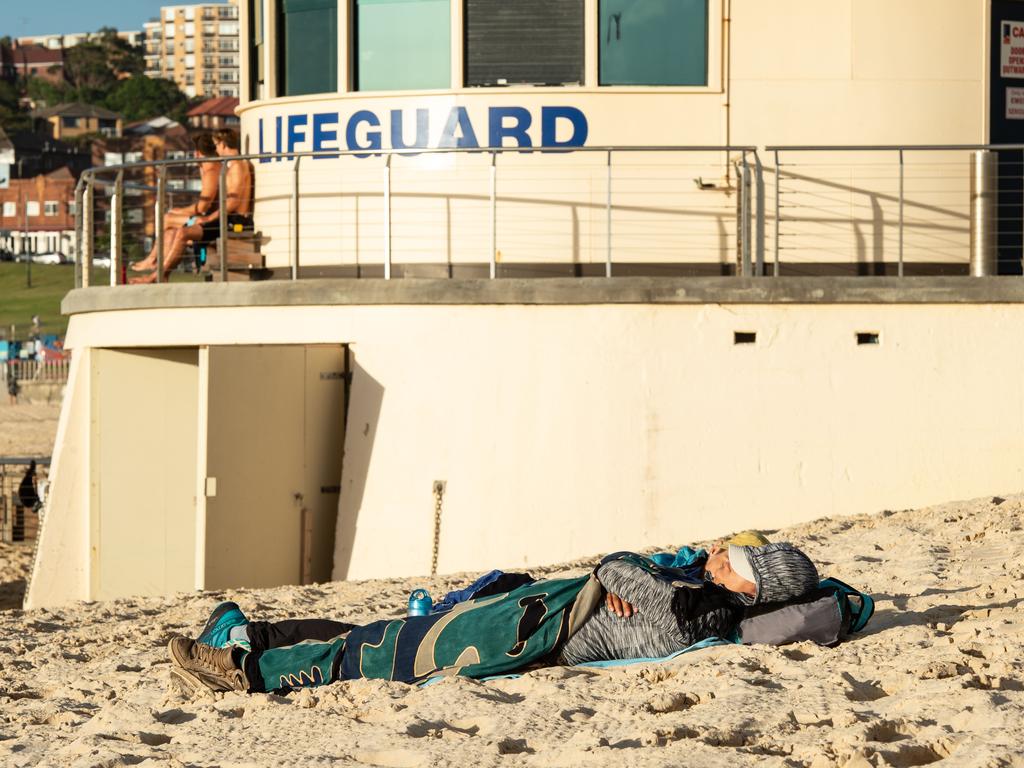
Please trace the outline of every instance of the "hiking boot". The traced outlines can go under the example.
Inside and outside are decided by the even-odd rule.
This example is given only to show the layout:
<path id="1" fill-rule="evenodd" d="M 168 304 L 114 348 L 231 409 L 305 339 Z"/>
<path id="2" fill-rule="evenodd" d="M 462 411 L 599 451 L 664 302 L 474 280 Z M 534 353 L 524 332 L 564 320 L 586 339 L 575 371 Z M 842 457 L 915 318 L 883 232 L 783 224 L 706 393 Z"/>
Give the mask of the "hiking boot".
<path id="1" fill-rule="evenodd" d="M 171 671 L 172 679 L 187 691 L 193 693 L 204 688 L 213 691 L 248 691 L 248 683 L 244 673 L 235 663 L 233 657 L 234 648 L 229 647 L 218 649 L 180 636 L 172 639 L 167 646 L 173 663 Z"/>
<path id="2" fill-rule="evenodd" d="M 248 620 L 234 601 L 227 601 L 217 605 L 214 609 L 201 632 L 196 639 L 197 642 L 216 648 L 222 648 L 228 646 L 237 646 L 249 651 L 250 647 L 248 641 L 239 639 L 234 640 L 230 637 L 232 628 L 248 625 Z"/>

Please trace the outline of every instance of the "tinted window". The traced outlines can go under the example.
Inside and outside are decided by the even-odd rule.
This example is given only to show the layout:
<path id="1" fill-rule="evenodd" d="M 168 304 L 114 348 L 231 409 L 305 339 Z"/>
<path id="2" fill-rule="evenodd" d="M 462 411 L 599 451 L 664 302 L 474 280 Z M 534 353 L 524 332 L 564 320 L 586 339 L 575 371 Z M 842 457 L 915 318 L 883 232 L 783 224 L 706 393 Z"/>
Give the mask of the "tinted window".
<path id="1" fill-rule="evenodd" d="M 451 25 L 449 0 L 356 0 L 356 89 L 363 90 L 435 89 L 450 87 L 450 31 Z"/>
<path id="2" fill-rule="evenodd" d="M 707 85 L 707 27 L 708 23 L 707 0 L 599 0 L 599 48 L 600 84 L 605 85 Z"/>
<path id="3" fill-rule="evenodd" d="M 337 0 L 281 0 L 279 8 L 278 56 L 280 96 L 284 96 L 337 92 Z"/>

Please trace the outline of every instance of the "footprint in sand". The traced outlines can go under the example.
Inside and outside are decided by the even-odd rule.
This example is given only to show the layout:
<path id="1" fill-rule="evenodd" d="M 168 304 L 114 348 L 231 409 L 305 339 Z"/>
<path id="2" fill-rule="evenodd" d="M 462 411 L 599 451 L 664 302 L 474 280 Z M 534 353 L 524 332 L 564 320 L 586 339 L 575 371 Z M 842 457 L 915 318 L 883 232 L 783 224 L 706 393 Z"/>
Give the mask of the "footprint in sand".
<path id="1" fill-rule="evenodd" d="M 851 701 L 858 702 L 864 702 L 875 701 L 886 697 L 890 694 L 882 688 L 876 681 L 859 681 L 854 678 L 848 673 L 844 672 L 841 677 L 849 686 L 845 693 L 846 698 Z"/>

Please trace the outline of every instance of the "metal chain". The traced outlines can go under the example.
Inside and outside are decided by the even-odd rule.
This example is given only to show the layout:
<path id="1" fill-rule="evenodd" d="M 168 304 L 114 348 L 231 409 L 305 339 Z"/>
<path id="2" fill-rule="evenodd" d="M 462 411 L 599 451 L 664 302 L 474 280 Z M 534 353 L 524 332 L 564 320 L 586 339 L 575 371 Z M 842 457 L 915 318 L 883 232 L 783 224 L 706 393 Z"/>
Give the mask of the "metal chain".
<path id="1" fill-rule="evenodd" d="M 431 576 L 436 576 L 437 570 L 441 525 L 442 503 L 444 488 L 444 484 L 439 481 L 434 483 L 433 490 L 435 502 L 434 515 L 434 531 L 432 557 Z"/>

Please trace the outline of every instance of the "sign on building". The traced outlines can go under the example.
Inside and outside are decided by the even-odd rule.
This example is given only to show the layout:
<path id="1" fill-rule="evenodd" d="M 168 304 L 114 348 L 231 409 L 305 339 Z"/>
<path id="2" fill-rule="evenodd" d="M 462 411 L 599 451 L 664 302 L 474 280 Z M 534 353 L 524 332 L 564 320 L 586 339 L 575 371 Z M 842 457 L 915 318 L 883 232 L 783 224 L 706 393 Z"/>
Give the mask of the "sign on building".
<path id="1" fill-rule="evenodd" d="M 6 163 L 0 163 L 0 189 L 6 189 L 9 187 L 10 173 L 10 164 Z"/>
<path id="2" fill-rule="evenodd" d="M 1006 90 L 1006 120 L 1024 120 L 1024 88 L 1008 87 Z"/>
<path id="3" fill-rule="evenodd" d="M 1003 78 L 1024 78 L 1024 22 L 1016 21 L 1001 21 L 1001 60 L 1000 73 Z"/>

